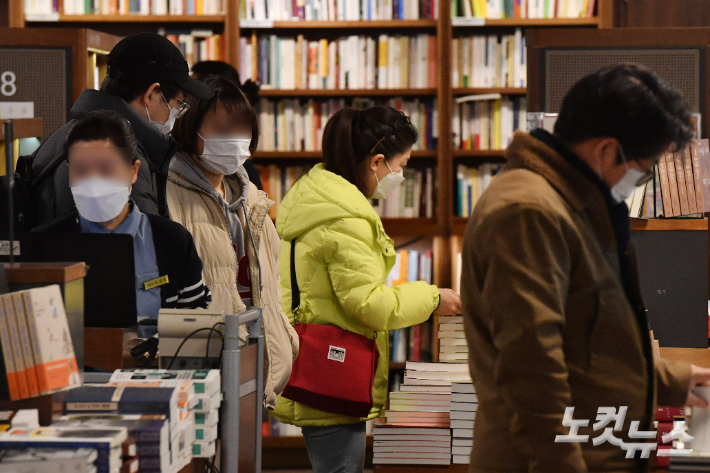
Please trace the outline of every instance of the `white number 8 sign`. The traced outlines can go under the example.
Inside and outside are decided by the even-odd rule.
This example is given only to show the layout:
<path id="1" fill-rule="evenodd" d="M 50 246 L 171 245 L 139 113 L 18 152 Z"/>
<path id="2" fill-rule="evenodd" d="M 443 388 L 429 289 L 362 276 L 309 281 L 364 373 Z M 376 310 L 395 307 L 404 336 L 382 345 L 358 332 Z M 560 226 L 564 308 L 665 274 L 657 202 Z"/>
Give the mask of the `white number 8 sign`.
<path id="1" fill-rule="evenodd" d="M 4 71 L 0 76 L 0 91 L 3 95 L 7 97 L 12 96 L 16 93 L 17 89 L 15 84 L 16 80 L 16 76 L 14 72 L 8 71 Z"/>

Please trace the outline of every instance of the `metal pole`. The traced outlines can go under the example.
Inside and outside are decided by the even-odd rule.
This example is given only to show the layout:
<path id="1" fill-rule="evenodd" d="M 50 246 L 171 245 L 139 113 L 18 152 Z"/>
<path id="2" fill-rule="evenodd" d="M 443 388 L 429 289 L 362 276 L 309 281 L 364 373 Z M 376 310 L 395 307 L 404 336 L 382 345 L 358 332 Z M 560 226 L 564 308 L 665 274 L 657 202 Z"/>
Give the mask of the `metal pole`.
<path id="1" fill-rule="evenodd" d="M 13 122 L 10 118 L 4 124 L 5 157 L 6 163 L 6 182 L 8 206 L 8 229 L 9 251 L 9 262 L 14 264 L 14 209 L 13 198 L 14 176 L 15 169 L 14 164 Z"/>
<path id="2" fill-rule="evenodd" d="M 224 473 L 237 473 L 238 469 L 239 439 L 239 411 L 240 377 L 239 328 L 239 315 L 225 315 L 225 330 L 223 356 L 222 371 L 223 407 L 221 423 L 221 466 L 220 471 Z"/>
<path id="3" fill-rule="evenodd" d="M 257 390 L 256 403 L 256 429 L 255 434 L 256 442 L 256 473 L 261 473 L 262 457 L 262 422 L 263 400 L 263 386 L 264 346 L 264 338 L 262 329 L 263 323 L 263 316 L 253 321 L 249 325 L 249 335 L 251 339 L 256 341 L 258 350 L 257 361 L 257 373 L 256 386 Z"/>

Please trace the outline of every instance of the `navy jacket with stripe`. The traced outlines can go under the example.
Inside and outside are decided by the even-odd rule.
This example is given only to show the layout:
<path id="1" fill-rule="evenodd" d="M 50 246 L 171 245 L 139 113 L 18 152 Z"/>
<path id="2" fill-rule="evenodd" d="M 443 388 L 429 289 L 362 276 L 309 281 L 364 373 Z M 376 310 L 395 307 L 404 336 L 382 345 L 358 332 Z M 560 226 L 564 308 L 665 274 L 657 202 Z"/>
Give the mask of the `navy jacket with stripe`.
<path id="1" fill-rule="evenodd" d="M 182 225 L 165 218 L 151 214 L 145 214 L 149 220 L 151 227 L 158 269 L 160 276 L 168 275 L 168 283 L 161 286 L 161 308 L 179 308 L 184 309 L 207 308 L 212 298 L 209 288 L 204 285 L 202 277 L 202 262 L 196 250 L 192 236 Z M 47 225 L 38 228 L 33 231 L 47 233 L 81 233 L 78 214 L 76 211 Z"/>

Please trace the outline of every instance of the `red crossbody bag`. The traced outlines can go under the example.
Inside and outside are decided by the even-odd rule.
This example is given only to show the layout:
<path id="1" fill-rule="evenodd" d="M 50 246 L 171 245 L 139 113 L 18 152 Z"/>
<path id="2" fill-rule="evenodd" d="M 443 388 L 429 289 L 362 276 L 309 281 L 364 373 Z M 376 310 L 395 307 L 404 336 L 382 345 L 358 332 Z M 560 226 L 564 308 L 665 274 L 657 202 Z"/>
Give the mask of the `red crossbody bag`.
<path id="1" fill-rule="evenodd" d="M 331 325 L 326 325 L 299 323 L 297 312 L 300 305 L 300 293 L 296 279 L 295 256 L 295 246 L 292 240 L 291 245 L 290 266 L 292 297 L 292 308 L 295 320 L 294 328 L 299 335 L 300 347 L 299 354 L 293 364 L 292 372 L 287 385 L 282 392 L 283 397 L 326 412 L 357 417 L 367 417 L 373 407 L 373 396 L 372 391 L 379 355 L 375 338 L 371 338 Z"/>

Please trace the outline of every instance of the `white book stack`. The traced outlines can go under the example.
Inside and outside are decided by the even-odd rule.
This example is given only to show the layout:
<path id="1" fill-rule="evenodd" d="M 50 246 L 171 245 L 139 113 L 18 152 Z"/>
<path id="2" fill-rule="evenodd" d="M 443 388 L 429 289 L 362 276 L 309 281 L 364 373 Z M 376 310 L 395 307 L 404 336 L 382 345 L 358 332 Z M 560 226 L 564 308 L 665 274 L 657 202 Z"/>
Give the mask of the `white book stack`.
<path id="1" fill-rule="evenodd" d="M 447 428 L 425 428 L 395 427 L 383 425 L 376 425 L 373 429 L 373 464 L 423 465 L 449 465 L 451 461 L 451 431 Z"/>
<path id="2" fill-rule="evenodd" d="M 443 362 L 456 363 L 465 364 L 468 360 L 468 347 L 463 325 L 463 316 L 458 315 L 456 316 L 438 316 L 439 360 Z"/>
<path id="3" fill-rule="evenodd" d="M 452 434 L 452 463 L 457 464 L 469 464 L 470 460 L 471 449 L 473 445 L 473 434 L 476 414 L 478 407 L 478 398 L 472 383 L 452 383 L 451 388 L 451 410 L 450 410 Z"/>
<path id="4" fill-rule="evenodd" d="M 207 458 L 215 455 L 218 432 L 219 408 L 222 400 L 220 370 L 173 370 L 137 369 L 135 370 L 116 370 L 113 374 L 108 385 L 168 387 L 173 387 L 179 389 L 179 399 L 180 415 L 178 449 L 180 453 L 177 461 L 188 464 L 192 457 Z"/>

